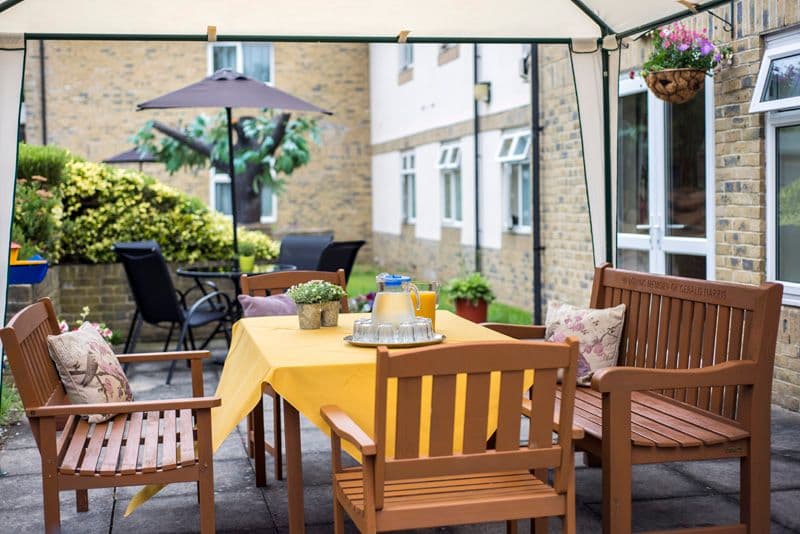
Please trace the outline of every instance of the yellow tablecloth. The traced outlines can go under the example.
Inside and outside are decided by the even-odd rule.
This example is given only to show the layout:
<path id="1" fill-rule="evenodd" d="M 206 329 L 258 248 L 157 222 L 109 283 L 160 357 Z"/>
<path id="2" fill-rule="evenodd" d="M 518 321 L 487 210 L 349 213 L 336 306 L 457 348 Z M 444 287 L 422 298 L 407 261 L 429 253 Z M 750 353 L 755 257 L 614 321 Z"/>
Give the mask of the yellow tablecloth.
<path id="1" fill-rule="evenodd" d="M 299 330 L 297 316 L 250 318 L 242 319 L 234 325 L 231 345 L 216 392 L 222 400 L 222 406 L 212 409 L 212 443 L 215 451 L 261 399 L 261 382 L 267 382 L 288 402 L 327 434 L 328 428 L 320 416 L 320 407 L 329 404 L 337 405 L 346 412 L 370 435 L 373 428 L 376 355 L 375 348 L 356 348 L 343 341 L 343 337 L 351 333 L 353 320 L 367 316 L 363 314 L 341 314 L 338 327 L 313 330 Z M 440 309 L 436 319 L 437 331 L 446 335 L 446 343 L 508 339 L 507 337 Z M 162 486 L 151 485 L 144 488 L 134 496 L 126 511 L 126 516 L 157 492 Z M 423 416 L 428 410 L 430 399 L 430 381 L 423 383 Z M 491 432 L 496 424 L 496 406 L 492 408 L 489 425 Z M 497 380 L 493 380 L 490 398 L 496 399 Z M 464 383 L 457 383 L 457 392 L 463 397 Z M 533 380 L 531 374 L 525 382 L 529 387 Z M 453 436 L 459 449 L 461 438 Z M 463 417 L 463 411 L 456 414 L 456 421 Z M 428 424 L 423 418 L 422 429 Z"/>

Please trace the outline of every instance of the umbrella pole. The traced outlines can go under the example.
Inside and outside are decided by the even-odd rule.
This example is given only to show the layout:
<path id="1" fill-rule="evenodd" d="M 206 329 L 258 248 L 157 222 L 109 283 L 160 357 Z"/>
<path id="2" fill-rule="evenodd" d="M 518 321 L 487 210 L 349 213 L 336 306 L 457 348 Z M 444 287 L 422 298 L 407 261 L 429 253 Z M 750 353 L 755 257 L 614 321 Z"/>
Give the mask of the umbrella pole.
<path id="1" fill-rule="evenodd" d="M 234 157 L 233 137 L 232 130 L 232 109 L 226 106 L 228 143 L 229 153 L 229 173 L 231 189 L 232 218 L 233 224 L 233 240 L 234 258 L 238 253 L 237 224 L 236 184 L 235 178 Z"/>

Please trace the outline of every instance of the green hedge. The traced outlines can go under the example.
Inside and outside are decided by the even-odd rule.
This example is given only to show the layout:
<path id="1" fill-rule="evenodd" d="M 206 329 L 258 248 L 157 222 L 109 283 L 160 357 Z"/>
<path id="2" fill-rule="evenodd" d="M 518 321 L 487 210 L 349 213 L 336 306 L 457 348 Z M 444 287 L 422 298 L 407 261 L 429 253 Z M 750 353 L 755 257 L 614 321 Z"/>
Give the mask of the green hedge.
<path id="1" fill-rule="evenodd" d="M 67 151 L 58 147 L 21 144 L 19 146 L 17 172 L 17 178 L 29 180 L 35 176 L 40 176 L 46 178 L 48 187 L 58 186 L 66 176 L 66 164 L 75 158 Z"/>
<path id="2" fill-rule="evenodd" d="M 14 240 L 24 245 L 23 257 L 36 250 L 52 262 L 107 263 L 117 261 L 111 247 L 115 242 L 153 239 L 160 244 L 165 257 L 169 261 L 188 263 L 226 259 L 232 257 L 232 230 L 230 220 L 205 206 L 199 199 L 179 192 L 142 173 L 75 159 L 68 155 L 63 168 L 56 166 L 57 152 L 49 147 L 25 147 L 26 173 L 38 169 L 48 173 L 47 180 L 18 178 L 14 225 Z M 257 258 L 268 260 L 275 258 L 278 252 L 278 244 L 261 232 L 241 230 L 239 234 L 240 241 L 254 244 Z"/>

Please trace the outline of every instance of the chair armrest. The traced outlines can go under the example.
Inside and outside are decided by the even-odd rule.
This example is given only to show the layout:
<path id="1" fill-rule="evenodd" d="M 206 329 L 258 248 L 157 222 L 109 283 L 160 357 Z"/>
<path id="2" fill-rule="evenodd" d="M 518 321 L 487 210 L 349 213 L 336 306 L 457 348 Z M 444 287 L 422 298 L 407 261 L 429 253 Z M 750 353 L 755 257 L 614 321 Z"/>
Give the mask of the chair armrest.
<path id="1" fill-rule="evenodd" d="M 646 369 L 631 367 L 615 367 L 598 370 L 593 376 L 591 385 L 592 389 L 601 392 L 624 391 L 643 391 L 659 389 L 679 389 L 697 387 L 736 385 L 753 385 L 757 377 L 757 366 L 755 362 L 748 360 L 738 360 L 723 363 L 703 368 L 689 369 Z"/>
<path id="2" fill-rule="evenodd" d="M 522 405 L 521 409 L 523 416 L 530 418 L 532 411 L 532 400 L 523 397 L 522 401 Z M 575 426 L 572 426 L 572 440 L 578 440 L 583 439 L 585 435 L 583 428 Z M 559 421 L 554 417 L 553 426 L 553 432 L 558 432 L 559 426 Z"/>
<path id="3" fill-rule="evenodd" d="M 193 360 L 210 358 L 210 351 L 179 351 L 177 352 L 136 353 L 132 354 L 122 354 L 117 356 L 120 363 L 132 363 L 158 361 L 181 360 Z"/>
<path id="4" fill-rule="evenodd" d="M 142 401 L 111 403 L 56 405 L 44 406 L 26 410 L 26 416 L 31 417 L 49 417 L 90 414 L 116 414 L 153 411 L 193 409 L 192 410 L 213 408 L 221 405 L 221 399 L 217 397 L 202 397 L 189 399 L 185 398 L 150 401 Z"/>
<path id="5" fill-rule="evenodd" d="M 515 339 L 543 339 L 545 336 L 546 327 L 538 325 L 522 325 L 486 322 L 487 323 L 481 323 L 481 326 Z"/>
<path id="6" fill-rule="evenodd" d="M 373 440 L 351 419 L 349 415 L 342 411 L 337 406 L 327 405 L 320 408 L 321 416 L 330 427 L 333 433 L 357 447 L 363 456 L 374 456 L 376 453 L 376 446 Z"/>

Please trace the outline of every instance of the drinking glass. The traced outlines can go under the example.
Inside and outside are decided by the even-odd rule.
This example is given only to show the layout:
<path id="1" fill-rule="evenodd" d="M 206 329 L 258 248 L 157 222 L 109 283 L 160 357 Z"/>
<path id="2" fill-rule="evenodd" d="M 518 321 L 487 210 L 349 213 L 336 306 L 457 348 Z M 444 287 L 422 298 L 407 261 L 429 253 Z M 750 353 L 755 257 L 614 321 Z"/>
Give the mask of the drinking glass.
<path id="1" fill-rule="evenodd" d="M 414 321 L 414 340 L 418 342 L 431 340 L 433 337 L 432 322 L 427 318 L 419 318 Z"/>
<path id="2" fill-rule="evenodd" d="M 414 332 L 415 324 L 414 322 L 405 322 L 398 325 L 397 341 L 400 343 L 413 343 L 415 340 Z"/>
<path id="3" fill-rule="evenodd" d="M 392 324 L 380 324 L 377 329 L 377 343 L 393 343 L 395 340 L 394 328 Z"/>
<path id="4" fill-rule="evenodd" d="M 353 332 L 353 340 L 361 342 L 375 342 L 375 333 L 373 328 L 371 319 L 358 319 L 354 321 Z"/>
<path id="5" fill-rule="evenodd" d="M 424 317 L 430 319 L 431 323 L 431 327 L 435 332 L 435 326 L 436 310 L 439 304 L 440 285 L 438 281 L 414 281 L 413 284 L 418 288 L 420 301 L 418 309 L 415 296 L 412 292 L 411 296 L 415 309 L 415 313 L 417 317 Z"/>

